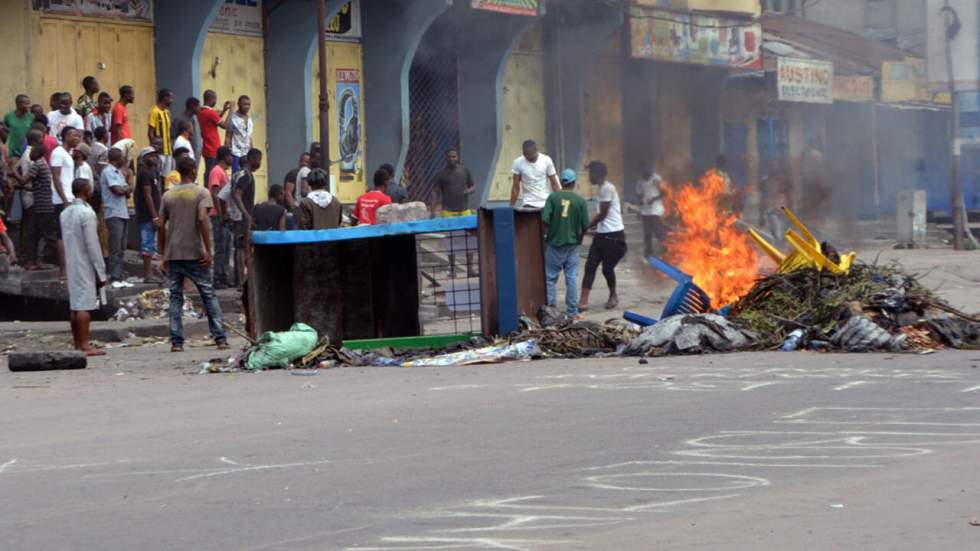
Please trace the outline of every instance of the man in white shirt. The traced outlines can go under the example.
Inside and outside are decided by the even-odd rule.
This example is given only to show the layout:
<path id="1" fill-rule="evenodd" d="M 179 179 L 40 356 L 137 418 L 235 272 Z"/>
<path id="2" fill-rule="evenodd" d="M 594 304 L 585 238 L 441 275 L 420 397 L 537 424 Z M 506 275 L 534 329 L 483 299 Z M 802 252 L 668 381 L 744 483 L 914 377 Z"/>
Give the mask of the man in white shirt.
<path id="1" fill-rule="evenodd" d="M 644 257 L 654 256 L 655 248 L 652 243 L 655 237 L 662 248 L 667 237 L 668 231 L 663 219 L 665 213 L 663 183 L 661 176 L 656 173 L 651 165 L 644 169 L 641 179 L 636 184 L 636 192 L 641 204 L 640 212 L 644 230 Z"/>
<path id="2" fill-rule="evenodd" d="M 597 196 L 600 211 L 592 218 L 589 228 L 595 232 L 585 266 L 580 303 L 580 311 L 584 311 L 588 304 L 589 295 L 595 279 L 597 267 L 602 263 L 602 272 L 609 290 L 609 297 L 605 305 L 605 309 L 612 309 L 618 306 L 618 296 L 616 290 L 616 282 L 615 267 L 626 254 L 627 248 L 619 196 L 616 187 L 606 180 L 608 169 L 606 165 L 599 161 L 593 161 L 588 165 L 590 184 L 599 186 Z"/>
<path id="3" fill-rule="evenodd" d="M 70 126 L 64 128 L 60 136 L 62 143 L 51 152 L 50 163 L 52 175 L 52 201 L 56 214 L 60 214 L 74 199 L 72 191 L 72 185 L 75 178 L 75 164 L 71 152 L 81 141 L 82 131 Z M 65 269 L 66 265 L 64 244 L 62 239 L 60 224 L 57 230 L 57 244 L 60 267 L 60 278 L 64 279 L 66 275 Z"/>
<path id="4" fill-rule="evenodd" d="M 536 143 L 532 140 L 528 140 L 523 143 L 523 155 L 514 160 L 512 167 L 513 181 L 510 199 L 510 203 L 512 207 L 516 205 L 520 196 L 522 199 L 520 207 L 527 208 L 542 209 L 552 191 L 557 192 L 561 189 L 554 164 L 551 158 L 544 154 L 539 153 Z"/>
<path id="5" fill-rule="evenodd" d="M 173 145 L 173 151 L 183 148 L 187 148 L 189 157 L 196 160 L 194 149 L 191 142 L 191 138 L 193 134 L 193 123 L 189 120 L 181 120 L 178 124 L 177 130 L 178 134 Z"/>
<path id="6" fill-rule="evenodd" d="M 61 141 L 63 130 L 67 127 L 77 128 L 80 132 L 84 130 L 84 119 L 72 108 L 72 95 L 66 92 L 59 94 L 58 105 L 58 109 L 49 112 L 47 116 L 49 129 L 51 135 Z M 71 187 L 69 182 L 68 193 L 70 194 Z"/>
<path id="7" fill-rule="evenodd" d="M 238 98 L 238 109 L 234 112 L 229 113 L 228 117 L 221 125 L 231 135 L 230 144 L 233 157 L 232 172 L 237 173 L 241 168 L 240 159 L 245 157 L 252 146 L 254 126 L 253 121 L 249 114 L 251 103 L 249 96 L 243 95 Z"/>

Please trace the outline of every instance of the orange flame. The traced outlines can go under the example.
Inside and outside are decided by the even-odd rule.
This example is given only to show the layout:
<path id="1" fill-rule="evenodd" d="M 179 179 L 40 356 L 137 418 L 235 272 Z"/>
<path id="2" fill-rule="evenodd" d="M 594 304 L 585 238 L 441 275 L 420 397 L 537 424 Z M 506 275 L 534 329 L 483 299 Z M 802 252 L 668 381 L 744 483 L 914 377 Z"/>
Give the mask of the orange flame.
<path id="1" fill-rule="evenodd" d="M 730 203 L 733 197 L 726 188 L 726 177 L 714 169 L 701 176 L 698 186 L 690 182 L 677 189 L 671 190 L 666 196 L 671 211 L 677 215 L 681 224 L 677 231 L 671 232 L 666 243 L 668 260 L 693 277 L 694 282 L 710 296 L 714 309 L 732 303 L 750 290 L 758 277 L 758 260 L 757 253 L 747 234 L 737 229 L 735 225 L 737 217 L 721 203 Z"/>

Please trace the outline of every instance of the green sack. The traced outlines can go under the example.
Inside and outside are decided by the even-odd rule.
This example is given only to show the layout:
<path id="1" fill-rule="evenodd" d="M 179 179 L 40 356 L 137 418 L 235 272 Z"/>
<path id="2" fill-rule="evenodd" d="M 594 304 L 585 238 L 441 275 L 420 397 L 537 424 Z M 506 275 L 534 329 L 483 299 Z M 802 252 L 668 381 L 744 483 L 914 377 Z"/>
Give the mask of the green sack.
<path id="1" fill-rule="evenodd" d="M 266 332 L 260 338 L 258 343 L 250 354 L 246 363 L 246 368 L 250 370 L 259 370 L 279 367 L 286 368 L 294 360 L 302 357 L 311 352 L 318 342 L 318 335 L 315 329 L 303 323 L 296 323 L 291 326 L 289 331 L 281 332 Z"/>

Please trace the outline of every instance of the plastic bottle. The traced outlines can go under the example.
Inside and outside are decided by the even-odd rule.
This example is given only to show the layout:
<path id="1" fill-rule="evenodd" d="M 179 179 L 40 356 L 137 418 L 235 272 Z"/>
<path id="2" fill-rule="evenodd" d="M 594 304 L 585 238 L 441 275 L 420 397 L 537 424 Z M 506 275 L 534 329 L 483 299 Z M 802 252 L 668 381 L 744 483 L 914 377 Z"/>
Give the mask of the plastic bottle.
<path id="1" fill-rule="evenodd" d="M 796 329 L 790 333 L 781 346 L 781 351 L 796 351 L 800 346 L 804 333 L 803 329 Z"/>

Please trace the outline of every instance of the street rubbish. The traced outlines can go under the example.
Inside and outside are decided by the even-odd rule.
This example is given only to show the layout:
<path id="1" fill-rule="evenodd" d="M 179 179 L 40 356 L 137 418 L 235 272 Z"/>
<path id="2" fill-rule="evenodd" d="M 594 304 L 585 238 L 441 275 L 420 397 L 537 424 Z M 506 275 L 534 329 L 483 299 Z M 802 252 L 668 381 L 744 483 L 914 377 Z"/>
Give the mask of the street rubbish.
<path id="1" fill-rule="evenodd" d="M 253 371 L 278 367 L 287 368 L 294 359 L 301 358 L 311 352 L 318 342 L 317 332 L 311 327 L 302 323 L 295 323 L 286 332 L 267 332 L 262 335 L 257 344 L 251 349 L 245 364 L 246 369 Z"/>
<path id="2" fill-rule="evenodd" d="M 840 274 L 812 267 L 761 277 L 750 291 L 733 305 L 729 317 L 732 322 L 758 336 L 755 347 L 763 350 L 781 348 L 797 331 L 803 331 L 795 348 L 804 349 L 861 351 L 906 349 L 917 351 L 942 347 L 967 348 L 980 347 L 980 321 L 950 306 L 897 265 L 870 265 L 857 262 L 851 265 L 847 273 Z"/>
<path id="3" fill-rule="evenodd" d="M 529 360 L 542 356 L 542 351 L 534 339 L 519 342 L 497 345 L 471 350 L 463 351 L 410 361 L 400 364 L 405 367 L 418 367 L 441 366 L 466 365 L 519 360 Z"/>
<path id="4" fill-rule="evenodd" d="M 832 343 L 843 349 L 854 352 L 860 352 L 872 350 L 897 350 L 906 348 L 907 335 L 903 333 L 894 336 L 867 317 L 860 315 L 854 315 L 849 318 L 846 323 L 835 332 L 831 339 Z"/>
<path id="5" fill-rule="evenodd" d="M 794 351 L 799 349 L 801 341 L 804 335 L 804 331 L 801 329 L 797 329 L 792 331 L 780 347 L 780 350 L 785 352 Z"/>
<path id="6" fill-rule="evenodd" d="M 692 354 L 710 352 L 727 352 L 749 348 L 753 345 L 755 338 L 748 332 L 735 326 L 722 316 L 715 314 L 687 314 L 669 317 L 661 320 L 656 324 L 647 328 L 627 345 L 623 351 L 623 355 L 637 355 Z"/>
<path id="7" fill-rule="evenodd" d="M 144 319 L 164 319 L 169 317 L 170 298 L 169 289 L 155 289 L 142 292 L 136 296 L 123 299 L 118 302 L 118 308 L 112 317 L 113 321 L 132 321 Z M 190 298 L 185 298 L 182 314 L 184 319 L 200 319 L 204 316 L 203 311 L 195 307 Z"/>
<path id="8" fill-rule="evenodd" d="M 689 314 L 711 312 L 711 299 L 699 286 L 695 284 L 692 277 L 679 269 L 655 257 L 650 256 L 647 260 L 651 265 L 663 272 L 677 282 L 677 286 L 666 303 L 661 316 L 665 318 L 679 314 Z"/>
<path id="9" fill-rule="evenodd" d="M 603 324 L 589 321 L 567 321 L 564 325 L 547 327 L 534 324 L 532 319 L 522 324 L 522 330 L 510 337 L 510 342 L 532 339 L 536 341 L 546 358 L 577 358 L 618 354 L 624 346 L 640 333 L 640 329 L 637 325 L 619 320 L 611 320 Z"/>
<path id="10" fill-rule="evenodd" d="M 66 370 L 84 369 L 87 365 L 87 358 L 82 352 L 15 352 L 8 355 L 8 369 L 12 372 L 20 372 Z"/>

